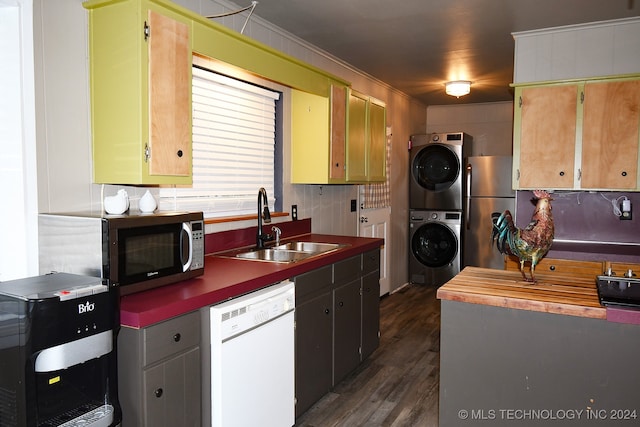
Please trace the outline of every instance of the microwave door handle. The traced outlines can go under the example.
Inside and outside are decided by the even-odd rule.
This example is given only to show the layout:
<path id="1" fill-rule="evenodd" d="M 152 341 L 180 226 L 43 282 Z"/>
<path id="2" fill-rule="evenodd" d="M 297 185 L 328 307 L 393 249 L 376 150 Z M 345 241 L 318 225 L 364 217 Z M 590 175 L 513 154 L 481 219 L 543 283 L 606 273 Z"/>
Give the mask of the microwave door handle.
<path id="1" fill-rule="evenodd" d="M 187 233 L 188 239 L 188 258 L 187 262 L 183 266 L 183 272 L 186 272 L 190 267 L 192 262 L 193 252 L 193 238 L 191 229 L 186 222 L 182 224 L 183 231 Z M 180 252 L 182 255 L 182 244 L 183 240 L 180 238 Z"/>

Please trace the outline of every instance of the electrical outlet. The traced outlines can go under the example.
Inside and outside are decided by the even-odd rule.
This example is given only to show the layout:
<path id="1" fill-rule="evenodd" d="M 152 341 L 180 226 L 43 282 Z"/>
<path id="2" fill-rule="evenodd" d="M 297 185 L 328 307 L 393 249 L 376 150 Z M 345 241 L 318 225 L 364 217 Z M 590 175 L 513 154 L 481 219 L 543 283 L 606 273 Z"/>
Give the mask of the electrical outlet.
<path id="1" fill-rule="evenodd" d="M 620 219 L 623 220 L 631 220 L 632 218 L 632 212 L 630 200 L 626 199 L 622 201 L 621 208 L 621 214 Z"/>
<path id="2" fill-rule="evenodd" d="M 293 205 L 292 204 L 291 209 L 292 220 L 297 220 L 298 218 L 298 214 L 297 205 Z"/>
<path id="3" fill-rule="evenodd" d="M 353 199 L 349 202 L 351 203 L 350 207 L 350 211 L 352 212 L 356 212 L 357 210 L 357 203 L 356 199 Z"/>

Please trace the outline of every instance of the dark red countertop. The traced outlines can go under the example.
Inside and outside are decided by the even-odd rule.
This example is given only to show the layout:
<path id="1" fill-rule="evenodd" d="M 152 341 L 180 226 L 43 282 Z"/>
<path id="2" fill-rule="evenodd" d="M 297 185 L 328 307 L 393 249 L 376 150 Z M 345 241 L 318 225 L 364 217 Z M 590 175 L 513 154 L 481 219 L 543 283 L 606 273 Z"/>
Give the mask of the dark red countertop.
<path id="1" fill-rule="evenodd" d="M 254 291 L 258 289 L 344 259 L 381 247 L 384 243 L 384 239 L 314 234 L 306 234 L 294 240 L 344 244 L 349 245 L 337 250 L 311 258 L 292 263 L 278 263 L 238 259 L 213 254 L 205 256 L 205 270 L 204 275 L 178 283 L 121 297 L 121 325 L 126 327 L 141 328 L 211 305 Z"/>

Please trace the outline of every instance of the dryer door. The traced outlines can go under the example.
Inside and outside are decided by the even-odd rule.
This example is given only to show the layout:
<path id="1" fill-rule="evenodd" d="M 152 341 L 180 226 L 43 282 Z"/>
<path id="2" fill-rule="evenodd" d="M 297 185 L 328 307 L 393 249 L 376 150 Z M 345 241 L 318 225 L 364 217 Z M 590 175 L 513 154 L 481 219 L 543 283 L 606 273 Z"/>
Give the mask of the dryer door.
<path id="1" fill-rule="evenodd" d="M 419 227 L 413 235 L 411 245 L 412 251 L 417 260 L 428 267 L 435 268 L 443 267 L 453 262 L 458 252 L 458 240 L 454 232 L 450 228 L 443 224 L 435 222 L 425 224 Z"/>
<path id="2" fill-rule="evenodd" d="M 412 172 L 414 180 L 423 188 L 430 191 L 440 191 L 445 190 L 452 186 L 457 180 L 460 174 L 461 165 L 457 155 L 451 149 L 444 145 L 438 144 L 431 144 L 421 149 L 414 158 L 412 164 Z"/>

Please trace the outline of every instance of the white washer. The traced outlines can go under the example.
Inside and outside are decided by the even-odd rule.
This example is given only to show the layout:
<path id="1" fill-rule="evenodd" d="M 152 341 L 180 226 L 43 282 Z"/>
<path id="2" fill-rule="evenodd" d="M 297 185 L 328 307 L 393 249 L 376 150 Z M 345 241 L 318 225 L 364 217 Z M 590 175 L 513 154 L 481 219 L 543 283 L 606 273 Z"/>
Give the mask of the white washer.
<path id="1" fill-rule="evenodd" d="M 464 192 L 464 161 L 472 141 L 472 137 L 462 132 L 437 134 L 411 135 L 410 167 L 410 209 L 448 210 L 463 210 L 462 196 Z"/>
<path id="2" fill-rule="evenodd" d="M 461 256 L 461 235 L 462 213 L 458 211 L 410 210 L 410 238 L 409 274 L 411 283 L 440 286 L 460 272 Z"/>

